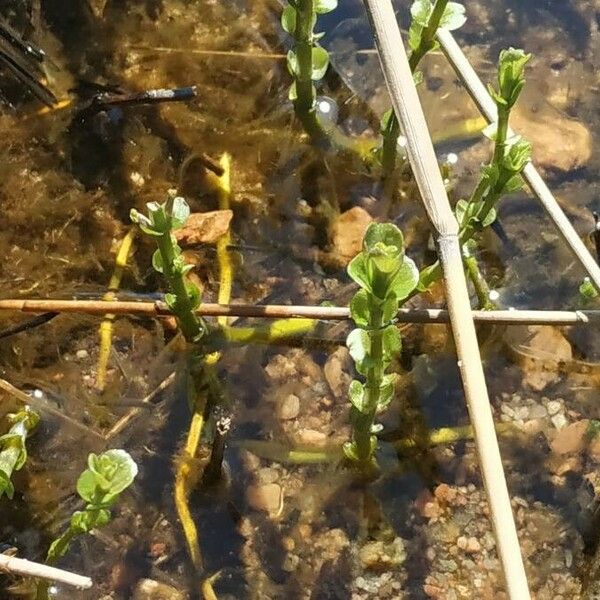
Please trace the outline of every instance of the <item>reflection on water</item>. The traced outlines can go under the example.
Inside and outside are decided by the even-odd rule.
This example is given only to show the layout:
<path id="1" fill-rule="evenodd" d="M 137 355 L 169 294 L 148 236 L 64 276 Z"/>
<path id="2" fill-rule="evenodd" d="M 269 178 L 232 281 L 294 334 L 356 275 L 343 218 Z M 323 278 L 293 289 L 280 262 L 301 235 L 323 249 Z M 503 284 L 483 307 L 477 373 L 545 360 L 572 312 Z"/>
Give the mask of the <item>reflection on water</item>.
<path id="1" fill-rule="evenodd" d="M 356 206 L 404 227 L 411 255 L 422 265 L 428 256 L 425 220 L 409 177 L 402 184 L 403 203 L 379 204 L 380 186 L 366 167 L 341 156 L 323 156 L 307 147 L 291 114 L 284 56 L 287 41 L 277 29 L 278 2 L 78 1 L 66 12 L 62 2 L 43 1 L 36 38 L 49 54 L 48 81 L 58 98 L 75 98 L 69 106 L 41 114 L 34 100 L 6 92 L 16 106 L 0 114 L 0 190 L 3 212 L 0 277 L 3 297 L 59 297 L 104 292 L 112 271 L 116 244 L 127 232 L 129 208 L 162 198 L 174 187 L 184 194 L 195 212 L 216 209 L 217 197 L 196 156 L 228 152 L 233 156 L 235 299 L 243 302 L 346 303 L 351 292 L 331 233 L 340 213 Z M 468 422 L 446 326 L 407 326 L 398 394 L 383 421 L 380 480 L 367 486 L 326 460 L 349 435 L 346 393 L 353 367 L 345 349 L 334 350 L 328 340 L 342 340 L 348 330 L 328 324 L 298 347 L 240 346 L 225 349 L 217 370 L 222 393 L 235 422 L 225 457 L 230 476 L 225 486 L 194 491 L 190 504 L 199 532 L 207 576 L 223 568 L 215 586 L 220 598 L 488 598 L 504 589 L 472 442 L 468 437 L 444 444 L 440 429 Z M 190 567 L 173 504 L 173 459 L 190 421 L 183 378 L 157 391 L 148 405 L 136 406 L 185 361 L 168 341 L 173 335 L 167 323 L 117 318 L 106 392 L 96 392 L 97 319 L 63 315 L 38 328 L 1 341 L 1 375 L 22 389 L 40 388 L 64 413 L 90 429 L 87 437 L 47 414 L 30 445 L 30 462 L 16 480 L 17 496 L 0 501 L 0 541 L 17 547 L 21 556 L 42 560 L 48 543 L 77 507 L 72 490 L 97 433 L 104 435 L 135 407 L 137 417 L 108 443 L 124 445 L 140 463 L 140 478 L 107 529 L 78 543 L 60 565 L 93 576 L 97 586 L 90 594 L 59 588 L 56 598 L 151 597 L 139 581 L 151 578 L 174 598 L 197 593 L 198 582 Z M 507 426 L 502 448 L 531 586 L 539 598 L 578 598 L 585 536 L 590 524 L 600 451 L 581 423 L 598 418 L 594 336 L 548 328 L 511 330 L 489 326 L 479 331 L 496 417 Z M 490 81 L 500 44 L 522 45 L 535 54 L 518 123 L 536 146 L 536 159 L 579 232 L 587 232 L 596 199 L 594 137 L 598 124 L 595 108 L 597 56 L 590 13 L 574 2 L 468 3 L 469 20 L 460 38 L 483 80 Z M 486 273 L 505 306 L 540 308 L 575 307 L 581 272 L 534 201 L 522 194 L 505 201 L 499 214 L 506 236 L 487 235 L 479 253 Z M 322 20 L 335 71 L 319 91 L 324 111 L 345 130 L 371 137 L 388 100 L 360 2 L 348 2 Z M 463 125 L 478 114 L 440 55 L 424 61 L 420 93 L 441 155 L 457 154 L 452 181 L 455 199 L 469 193 L 481 162 L 489 157 L 489 144 Z M 91 88 L 113 86 L 128 91 L 197 85 L 198 97 L 189 102 L 132 107 L 81 118 Z M 162 284 L 150 271 L 151 244 L 141 238 L 121 286 L 131 292 L 156 292 Z M 216 297 L 218 275 L 213 247 L 188 248 L 209 302 Z M 293 464 L 285 446 L 324 450 L 320 464 Z M 19 3 L 0 4 L 20 28 L 26 18 Z M 24 587 L 6 578 L 2 584 L 16 597 Z M 408 25 L 406 3 L 396 3 L 403 27 Z M 18 316 L 1 316 L 2 328 Z"/>

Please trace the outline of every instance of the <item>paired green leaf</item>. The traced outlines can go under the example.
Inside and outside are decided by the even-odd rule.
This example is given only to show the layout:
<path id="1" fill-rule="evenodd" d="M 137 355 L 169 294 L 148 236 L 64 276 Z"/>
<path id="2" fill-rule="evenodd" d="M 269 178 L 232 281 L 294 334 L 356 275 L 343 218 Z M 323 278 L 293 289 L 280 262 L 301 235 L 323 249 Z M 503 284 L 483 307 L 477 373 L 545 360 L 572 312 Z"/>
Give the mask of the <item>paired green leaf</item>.
<path id="1" fill-rule="evenodd" d="M 453 2 L 448 2 L 440 19 L 437 25 L 430 23 L 431 18 L 434 11 L 434 4 L 429 0 L 415 0 L 411 7 L 411 24 L 409 30 L 409 46 L 414 51 L 421 50 L 421 45 L 424 53 L 438 47 L 438 45 L 434 38 L 435 34 L 438 29 L 444 29 L 450 31 L 460 28 L 466 22 L 465 7 L 459 3 Z M 428 35 L 423 35 L 426 30 Z"/>
<path id="2" fill-rule="evenodd" d="M 77 482 L 77 492 L 86 503 L 85 510 L 74 512 L 70 520 L 69 528 L 50 545 L 47 556 L 47 562 L 54 562 L 67 552 L 74 537 L 89 532 L 93 529 L 103 526 L 110 522 L 111 514 L 109 509 L 118 499 L 121 493 L 132 484 L 138 472 L 137 464 L 125 450 L 115 449 L 104 452 L 100 455 L 90 454 L 88 458 L 88 468 L 82 472 Z"/>
<path id="3" fill-rule="evenodd" d="M 531 59 L 531 54 L 527 54 L 521 49 L 511 48 L 500 51 L 498 74 L 498 91 L 492 90 L 495 101 L 499 104 L 511 108 L 516 102 L 525 82 L 524 73 L 525 65 Z"/>

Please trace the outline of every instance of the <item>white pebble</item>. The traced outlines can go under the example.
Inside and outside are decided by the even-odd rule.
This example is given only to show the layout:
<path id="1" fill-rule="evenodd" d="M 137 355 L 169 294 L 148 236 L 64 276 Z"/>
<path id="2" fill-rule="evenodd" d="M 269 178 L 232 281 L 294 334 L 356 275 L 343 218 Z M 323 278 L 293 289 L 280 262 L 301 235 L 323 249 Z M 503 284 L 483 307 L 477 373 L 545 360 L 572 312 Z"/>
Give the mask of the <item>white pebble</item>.
<path id="1" fill-rule="evenodd" d="M 550 400 L 547 404 L 546 408 L 550 416 L 556 415 L 561 409 L 561 403 L 555 400 Z"/>
<path id="2" fill-rule="evenodd" d="M 559 430 L 565 427 L 568 423 L 568 422 L 566 418 L 563 414 L 557 414 L 552 417 L 551 416 L 551 421 L 555 428 Z"/>

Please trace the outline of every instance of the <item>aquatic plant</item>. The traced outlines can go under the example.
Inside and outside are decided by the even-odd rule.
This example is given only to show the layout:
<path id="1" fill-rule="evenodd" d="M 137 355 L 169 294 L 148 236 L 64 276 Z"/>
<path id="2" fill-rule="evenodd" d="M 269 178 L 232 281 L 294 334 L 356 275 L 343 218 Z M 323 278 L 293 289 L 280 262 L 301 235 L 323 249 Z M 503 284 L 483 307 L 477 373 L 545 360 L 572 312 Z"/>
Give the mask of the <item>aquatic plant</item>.
<path id="1" fill-rule="evenodd" d="M 170 290 L 165 296 L 165 302 L 175 315 L 182 333 L 188 342 L 196 342 L 206 333 L 207 328 L 203 320 L 196 315 L 194 311 L 201 303 L 200 289 L 184 276 L 194 267 L 186 263 L 172 231 L 183 226 L 190 214 L 190 209 L 186 201 L 180 197 L 169 197 L 165 203 L 161 204 L 153 202 L 147 204 L 148 216 L 144 215 L 133 208 L 130 213 L 131 220 L 138 225 L 143 232 L 155 238 L 158 248 L 153 255 L 152 261 L 154 269 L 165 277 Z"/>
<path id="2" fill-rule="evenodd" d="M 329 54 L 318 42 L 324 34 L 320 33 L 315 33 L 314 29 L 319 15 L 329 13 L 337 7 L 337 0 L 289 0 L 282 13 L 281 22 L 283 29 L 293 37 L 294 41 L 293 48 L 289 50 L 287 57 L 288 68 L 294 80 L 289 92 L 289 98 L 293 101 L 295 112 L 306 131 L 315 142 L 325 137 L 324 129 L 318 118 L 316 107 L 316 89 L 314 83 L 324 77 L 329 64 Z"/>
<path id="3" fill-rule="evenodd" d="M 47 554 L 46 563 L 53 563 L 67 552 L 72 541 L 77 536 L 89 532 L 93 529 L 101 527 L 109 523 L 111 518 L 110 508 L 116 503 L 123 491 L 131 485 L 138 472 L 137 464 L 125 450 L 117 449 L 111 449 L 99 455 L 90 454 L 88 458 L 88 468 L 82 472 L 77 482 L 77 491 L 79 495 L 86 503 L 84 510 L 74 512 L 71 517 L 68 529 L 52 542 Z"/>
<path id="4" fill-rule="evenodd" d="M 496 218 L 496 204 L 503 195 L 517 191 L 523 186 L 522 171 L 531 158 L 531 144 L 520 136 L 515 134 L 509 135 L 509 119 L 511 110 L 517 101 L 525 83 L 524 69 L 531 56 L 520 49 L 509 48 L 500 52 L 497 78 L 498 88 L 488 87 L 497 108 L 499 119 L 483 132 L 494 142 L 494 151 L 490 163 L 482 167 L 480 179 L 469 200 L 460 199 L 456 204 L 455 213 L 460 228 L 459 235 L 460 241 L 466 252 L 472 253 L 473 247 L 467 244 L 479 232 L 493 223 Z M 438 261 L 420 272 L 419 290 L 425 290 L 441 277 L 441 269 Z"/>
<path id="5" fill-rule="evenodd" d="M 39 422 L 39 415 L 27 407 L 15 414 L 8 415 L 11 426 L 8 432 L 0 437 L 0 499 L 5 493 L 11 500 L 14 494 L 14 488 L 11 478 L 13 472 L 21 469 L 27 460 L 26 439 Z"/>
<path id="6" fill-rule="evenodd" d="M 394 391 L 394 374 L 386 374 L 386 369 L 401 350 L 401 340 L 400 333 L 394 322 L 398 308 L 417 286 L 419 275 L 414 262 L 405 255 L 403 235 L 394 224 L 371 224 L 364 237 L 362 251 L 348 265 L 348 274 L 360 287 L 350 302 L 350 314 L 357 327 L 348 336 L 347 345 L 358 372 L 366 378 L 364 384 L 357 380 L 351 382 L 349 393 L 351 405 L 352 440 L 344 445 L 345 457 L 363 466 L 372 465 L 377 444 L 375 418 L 377 413 L 385 409 L 392 399 Z"/>
<path id="7" fill-rule="evenodd" d="M 411 7 L 411 22 L 408 40 L 411 51 L 409 59 L 409 65 L 417 83 L 422 79 L 422 75 L 416 71 L 418 64 L 427 53 L 438 48 L 439 45 L 435 38 L 436 33 L 440 28 L 452 31 L 461 27 L 466 20 L 464 5 L 446 0 L 436 0 L 434 4 L 429 0 L 415 0 Z M 383 138 L 381 153 L 381 159 L 384 175 L 389 176 L 394 170 L 397 157 L 397 147 L 400 128 L 398 120 L 392 108 L 384 114 L 381 123 L 381 131 Z"/>

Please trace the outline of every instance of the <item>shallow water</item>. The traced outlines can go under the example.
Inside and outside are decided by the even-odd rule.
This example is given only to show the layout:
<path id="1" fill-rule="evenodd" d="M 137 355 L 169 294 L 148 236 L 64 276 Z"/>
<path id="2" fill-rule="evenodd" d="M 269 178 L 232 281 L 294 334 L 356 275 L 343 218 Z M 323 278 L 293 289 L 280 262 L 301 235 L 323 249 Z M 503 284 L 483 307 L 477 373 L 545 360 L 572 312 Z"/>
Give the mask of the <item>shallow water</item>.
<path id="1" fill-rule="evenodd" d="M 287 42 L 277 27 L 277 2 L 81 1 L 66 14 L 62 2 L 42 2 L 42 27 L 36 38 L 52 59 L 47 78 L 59 98 L 83 80 L 135 90 L 196 85 L 199 97 L 191 102 L 127 108 L 119 114 L 80 120 L 81 98 L 63 110 L 38 115 L 39 105 L 8 87 L 14 107 L 0 115 L 0 191 L 5 218 L 0 234 L 2 297 L 70 297 L 104 293 L 112 271 L 116 246 L 129 227 L 128 211 L 179 189 L 196 212 L 216 209 L 217 197 L 192 156 L 232 154 L 234 298 L 243 302 L 312 304 L 349 301 L 348 279 L 330 243 L 330 225 L 339 213 L 360 205 L 377 217 L 393 219 L 406 232 L 410 254 L 421 265 L 427 257 L 428 231 L 410 178 L 403 182 L 404 201 L 381 207 L 380 186 L 367 167 L 309 149 L 286 101 L 289 82 L 283 57 Z M 227 486 L 196 490 L 189 499 L 208 575 L 223 570 L 214 587 L 220 598 L 486 598 L 504 593 L 472 441 L 428 446 L 430 430 L 469 422 L 446 326 L 407 327 L 397 397 L 383 419 L 380 480 L 364 486 L 334 465 L 289 465 L 280 445 L 337 447 L 348 437 L 346 390 L 352 369 L 343 350 L 333 354 L 332 342 L 342 341 L 348 328 L 322 324 L 296 347 L 253 345 L 225 348 L 217 370 L 224 406 L 234 419 L 225 458 L 231 475 Z M 20 556 L 42 560 L 48 544 L 78 505 L 72 489 L 88 453 L 106 445 L 128 448 L 140 465 L 140 478 L 117 508 L 111 526 L 76 543 L 60 566 L 93 576 L 96 585 L 90 593 L 57 588 L 56 598 L 131 597 L 140 577 L 150 577 L 195 598 L 200 582 L 188 559 L 173 502 L 174 457 L 182 445 L 189 420 L 184 381 L 185 359 L 173 347 L 168 323 L 117 318 L 106 392 L 95 391 L 99 320 L 65 314 L 40 327 L 0 341 L 1 375 L 22 390 L 42 390 L 44 400 L 87 428 L 87 432 L 47 413 L 30 444 L 28 466 L 17 476 L 15 500 L 0 500 L 0 540 L 18 548 Z M 500 441 L 530 581 L 537 598 L 577 598 L 588 559 L 583 553 L 600 459 L 587 441 L 569 453 L 557 452 L 552 443 L 558 427 L 598 418 L 594 336 L 578 331 L 546 332 L 541 343 L 489 326 L 479 331 L 496 418 L 521 428 Z M 594 11 L 575 1 L 468 5 L 469 21 L 458 37 L 484 80 L 490 80 L 500 44 L 521 45 L 535 54 L 522 107 L 523 123 L 539 122 L 548 138 L 533 130 L 546 177 L 582 236 L 592 227 L 598 182 L 594 176 L 598 160 L 590 141 L 598 132 Z M 582 273 L 534 201 L 523 193 L 504 200 L 499 214 L 508 242 L 489 235 L 481 245 L 480 259 L 504 306 L 550 308 L 581 306 L 576 292 Z M 319 91 L 338 102 L 340 125 L 349 133 L 369 136 L 387 102 L 360 2 L 349 1 L 322 21 L 336 70 Z M 468 193 L 490 145 L 460 131 L 461 122 L 477 114 L 440 56 L 423 64 L 425 79 L 421 92 L 441 161 L 456 152 L 454 197 Z M 121 289 L 144 294 L 161 290 L 161 281 L 150 271 L 151 242 L 139 238 Z M 158 394 L 129 427 L 108 442 L 98 441 L 126 412 L 176 370 L 176 383 Z M 214 247 L 193 249 L 206 302 L 216 299 L 218 279 Z M 5 579 L 5 597 L 19 596 L 24 587 Z M 559 146 L 568 131 L 576 142 L 567 157 Z M 393 445 L 408 434 L 420 441 L 413 449 Z M 285 418 L 281 408 L 294 397 L 294 418 Z M 397 3 L 402 26 L 408 26 L 406 3 Z M 20 319 L 6 314 L 0 328 Z M 563 357 L 555 364 L 541 350 Z"/>

